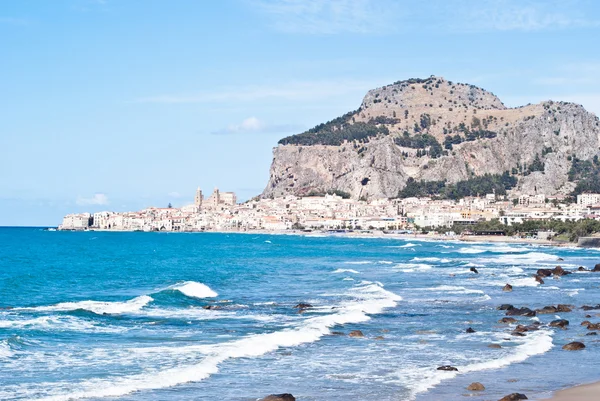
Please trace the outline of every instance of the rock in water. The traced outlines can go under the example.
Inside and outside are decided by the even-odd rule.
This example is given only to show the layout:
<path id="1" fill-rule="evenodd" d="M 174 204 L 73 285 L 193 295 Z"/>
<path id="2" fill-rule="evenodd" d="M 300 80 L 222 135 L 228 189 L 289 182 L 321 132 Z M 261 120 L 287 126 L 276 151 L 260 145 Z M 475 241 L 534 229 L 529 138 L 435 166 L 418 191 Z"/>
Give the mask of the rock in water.
<path id="1" fill-rule="evenodd" d="M 564 319 L 561 319 L 557 320 L 551 321 L 549 325 L 552 327 L 567 328 L 565 327 L 569 325 L 569 321 L 568 321 Z"/>
<path id="2" fill-rule="evenodd" d="M 511 292 L 513 289 L 512 285 L 508 284 L 506 284 L 503 288 L 502 290 L 505 292 Z"/>
<path id="3" fill-rule="evenodd" d="M 556 266 L 552 271 L 552 273 L 556 276 L 562 276 L 567 275 L 572 273 L 568 271 L 566 271 L 560 266 Z"/>
<path id="4" fill-rule="evenodd" d="M 476 274 L 477 274 L 479 273 L 477 269 L 475 267 L 471 267 L 470 270 L 472 272 Z"/>
<path id="5" fill-rule="evenodd" d="M 501 345 L 497 344 L 490 344 L 489 343 L 488 348 L 495 349 L 501 349 L 502 347 Z"/>
<path id="6" fill-rule="evenodd" d="M 467 329 L 466 328 L 466 333 L 475 333 L 476 331 L 470 327 Z"/>
<path id="7" fill-rule="evenodd" d="M 541 277 L 548 277 L 552 276 L 553 272 L 552 270 L 548 269 L 538 269 L 536 275 L 537 275 Z"/>
<path id="8" fill-rule="evenodd" d="M 543 284 L 545 283 L 541 276 L 537 275 L 535 275 L 534 278 L 539 284 Z"/>
<path id="9" fill-rule="evenodd" d="M 508 317 L 504 317 L 498 321 L 498 323 L 509 324 L 515 323 L 518 321 L 514 318 Z"/>
<path id="10" fill-rule="evenodd" d="M 585 348 L 585 346 L 583 343 L 579 342 L 572 342 L 563 346 L 562 349 L 565 350 L 572 351 L 581 350 Z"/>
<path id="11" fill-rule="evenodd" d="M 296 399 L 293 395 L 288 393 L 283 393 L 285 394 L 276 394 L 270 395 L 258 401 L 295 401 Z"/>
<path id="12" fill-rule="evenodd" d="M 600 272 L 600 264 L 596 264 L 592 270 L 590 271 L 596 272 Z"/>
<path id="13" fill-rule="evenodd" d="M 517 393 L 513 393 L 511 394 L 506 396 L 500 399 L 499 401 L 512 401 L 525 400 L 529 399 L 523 394 Z"/>
<path id="14" fill-rule="evenodd" d="M 314 307 L 310 304 L 306 303 L 299 303 L 293 308 L 298 309 L 306 309 Z"/>
<path id="15" fill-rule="evenodd" d="M 471 383 L 467 388 L 467 390 L 472 391 L 483 391 L 485 390 L 485 386 L 481 383 L 477 382 L 473 382 L 475 383 Z"/>
<path id="16" fill-rule="evenodd" d="M 455 367 L 449 365 L 445 365 L 437 368 L 437 370 L 444 371 L 457 371 L 459 370 Z"/>
<path id="17" fill-rule="evenodd" d="M 364 335 L 362 331 L 358 330 L 354 330 L 350 332 L 349 335 L 351 337 L 361 338 L 365 336 Z"/>

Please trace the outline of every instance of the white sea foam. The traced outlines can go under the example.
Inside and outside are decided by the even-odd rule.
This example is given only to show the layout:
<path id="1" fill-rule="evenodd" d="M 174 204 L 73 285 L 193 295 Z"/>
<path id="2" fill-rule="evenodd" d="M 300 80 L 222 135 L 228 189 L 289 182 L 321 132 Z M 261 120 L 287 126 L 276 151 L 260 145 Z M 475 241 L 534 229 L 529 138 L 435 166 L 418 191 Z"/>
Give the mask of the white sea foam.
<path id="1" fill-rule="evenodd" d="M 0 359 L 5 359 L 9 358 L 14 355 L 14 352 L 9 345 L 7 340 L 3 340 L 1 341 L 0 342 Z"/>
<path id="2" fill-rule="evenodd" d="M 350 277 L 346 277 L 342 280 L 345 281 L 354 281 L 354 278 Z"/>
<path id="3" fill-rule="evenodd" d="M 500 255 L 496 257 L 492 258 L 485 258 L 478 260 L 481 262 L 493 263 L 509 265 L 522 265 L 535 264 L 539 262 L 548 262 L 557 260 L 557 256 L 555 255 L 539 252 L 530 252 L 522 254 L 518 254 Z"/>
<path id="4" fill-rule="evenodd" d="M 370 261 L 346 261 L 345 264 L 358 265 L 362 265 L 371 264 L 374 262 Z"/>
<path id="5" fill-rule="evenodd" d="M 110 326 L 98 324 L 85 319 L 81 319 L 73 316 L 42 316 L 29 319 L 24 319 L 20 317 L 0 320 L 0 328 L 11 329 L 26 329 L 50 331 L 68 331 L 85 332 L 108 333 L 118 333 L 127 331 L 127 328 L 123 327 Z"/>
<path id="6" fill-rule="evenodd" d="M 78 382 L 46 383 L 33 384 L 40 390 L 35 399 L 49 401 L 62 401 L 94 397 L 117 397 L 138 391 L 165 388 L 185 383 L 200 381 L 219 371 L 219 365 L 228 359 L 257 357 L 284 347 L 292 347 L 317 341 L 323 336 L 329 333 L 331 328 L 337 325 L 365 322 L 370 319 L 369 315 L 381 313 L 384 309 L 396 306 L 401 297 L 384 289 L 379 285 L 372 282 L 356 286 L 348 295 L 353 299 L 342 304 L 336 313 L 306 318 L 296 327 L 269 333 L 252 335 L 230 342 L 207 345 L 199 345 L 184 347 L 172 347 L 172 352 L 189 354 L 197 352 L 207 356 L 199 363 L 167 369 L 159 372 L 152 372 L 107 379 L 90 379 Z"/>
<path id="7" fill-rule="evenodd" d="M 476 254 L 483 253 L 487 251 L 486 249 L 476 248 L 471 247 L 467 248 L 463 248 L 457 251 L 458 253 L 465 254 Z"/>
<path id="8" fill-rule="evenodd" d="M 433 269 L 433 266 L 427 264 L 419 263 L 401 263 L 394 266 L 394 269 L 398 269 L 403 272 L 421 272 Z"/>
<path id="9" fill-rule="evenodd" d="M 347 273 L 360 274 L 360 272 L 353 269 L 338 269 L 332 272 L 337 274 L 342 273 Z"/>
<path id="10" fill-rule="evenodd" d="M 451 262 L 451 260 L 446 258 L 428 257 L 416 257 L 411 260 L 412 261 L 417 262 L 421 261 L 426 262 L 434 262 L 447 263 Z"/>
<path id="11" fill-rule="evenodd" d="M 463 366 L 457 365 L 458 371 L 437 371 L 434 367 L 414 368 L 408 369 L 398 373 L 399 376 L 410 382 L 412 397 L 410 398 L 415 398 L 417 394 L 425 392 L 443 382 L 444 380 L 451 379 L 461 374 L 487 370 L 499 369 L 513 364 L 522 362 L 533 356 L 543 354 L 549 351 L 553 346 L 551 331 L 541 330 L 532 333 L 526 337 L 523 343 L 513 348 L 501 357 L 473 363 Z"/>
<path id="12" fill-rule="evenodd" d="M 383 260 L 381 261 L 376 262 L 379 264 L 392 264 L 395 262 Z"/>
<path id="13" fill-rule="evenodd" d="M 219 296 L 218 294 L 205 284 L 193 281 L 188 281 L 181 284 L 172 287 L 172 289 L 176 290 L 189 297 L 198 298 L 211 298 Z"/>
<path id="14" fill-rule="evenodd" d="M 407 244 L 399 246 L 396 247 L 399 248 L 409 248 L 414 247 L 421 246 L 421 244 L 409 243 L 407 243 Z"/>
<path id="15" fill-rule="evenodd" d="M 486 294 L 481 290 L 469 289 L 464 287 L 456 286 L 442 285 L 440 286 L 427 288 L 417 289 L 420 290 L 440 292 L 443 292 L 451 294 Z"/>
<path id="16" fill-rule="evenodd" d="M 60 303 L 55 305 L 34 307 L 18 308 L 12 310 L 30 310 L 42 312 L 53 311 L 51 312 L 63 311 L 86 310 L 98 314 L 119 314 L 136 312 L 154 300 L 150 296 L 142 295 L 127 301 L 120 302 L 86 301 Z"/>

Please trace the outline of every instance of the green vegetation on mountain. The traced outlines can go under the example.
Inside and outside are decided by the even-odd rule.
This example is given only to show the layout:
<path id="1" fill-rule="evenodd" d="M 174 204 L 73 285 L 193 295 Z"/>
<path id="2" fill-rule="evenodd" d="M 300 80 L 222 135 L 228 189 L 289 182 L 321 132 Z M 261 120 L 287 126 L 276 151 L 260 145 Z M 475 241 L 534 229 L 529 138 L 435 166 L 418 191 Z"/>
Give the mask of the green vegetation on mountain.
<path id="1" fill-rule="evenodd" d="M 575 196 L 587 192 L 596 193 L 600 193 L 600 161 L 596 155 L 592 160 L 582 160 L 575 157 L 571 159 L 572 164 L 568 174 L 568 180 L 572 182 L 577 182 L 577 184 L 571 195 Z"/>
<path id="2" fill-rule="evenodd" d="M 399 198 L 432 196 L 441 199 L 460 199 L 469 196 L 482 196 L 489 193 L 494 193 L 497 195 L 506 195 L 506 191 L 515 187 L 517 183 L 517 178 L 506 172 L 502 174 L 487 174 L 475 177 L 452 184 L 449 184 L 445 181 L 417 181 L 409 177 L 405 187 L 397 193 Z"/>
<path id="3" fill-rule="evenodd" d="M 302 133 L 286 137 L 280 140 L 278 144 L 285 145 L 302 145 L 306 146 L 317 145 L 339 146 L 346 141 L 368 142 L 370 137 L 375 137 L 379 135 L 389 135 L 389 131 L 387 127 L 379 124 L 391 124 L 396 120 L 385 117 L 378 117 L 369 121 L 368 123 L 360 122 L 353 122 L 352 116 L 358 111 L 354 111 L 325 123 L 316 126 Z"/>

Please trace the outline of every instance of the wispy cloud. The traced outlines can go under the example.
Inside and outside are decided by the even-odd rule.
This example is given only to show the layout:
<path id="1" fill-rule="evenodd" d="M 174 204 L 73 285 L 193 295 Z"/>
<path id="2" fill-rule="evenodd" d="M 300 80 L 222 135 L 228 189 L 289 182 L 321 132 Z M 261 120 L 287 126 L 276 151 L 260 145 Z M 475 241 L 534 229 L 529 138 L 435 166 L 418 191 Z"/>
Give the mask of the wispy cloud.
<path id="1" fill-rule="evenodd" d="M 533 80 L 534 84 L 545 86 L 553 86 L 594 85 L 600 85 L 600 63 L 588 62 L 584 62 L 582 63 L 570 63 L 559 67 L 552 73 L 538 77 Z"/>
<path id="2" fill-rule="evenodd" d="M 290 33 L 323 34 L 354 33 L 386 33 L 395 29 L 393 21 L 401 17 L 402 12 L 396 3 L 387 1 L 359 0 L 258 0 L 251 2 L 259 11 L 269 17 L 272 26 L 277 30 Z"/>
<path id="3" fill-rule="evenodd" d="M 533 31 L 582 27 L 600 27 L 600 20 L 593 11 L 593 3 L 589 0 L 432 0 L 425 2 L 418 2 L 403 0 L 248 0 L 258 12 L 266 16 L 271 27 L 281 32 L 290 33 L 319 34 L 341 34 L 346 33 L 369 34 L 386 34 L 400 32 L 412 32 L 416 29 L 425 30 L 463 32 L 498 31 Z"/>
<path id="4" fill-rule="evenodd" d="M 259 85 L 236 88 L 228 88 L 221 90 L 191 94 L 168 94 L 138 98 L 134 102 L 143 103 L 164 103 L 168 104 L 185 103 L 230 102 L 251 102 L 268 99 L 303 100 L 319 99 L 368 90 L 374 86 L 374 82 L 349 80 L 334 80 L 330 81 L 300 82 L 272 85 Z"/>
<path id="5" fill-rule="evenodd" d="M 600 26 L 600 19 L 586 14 L 585 9 L 588 1 L 581 0 L 478 0 L 464 0 L 456 10 L 464 18 L 458 18 L 454 28 L 461 30 L 488 31 L 533 31 L 579 27 L 595 27 Z M 465 25 L 465 17 L 469 23 Z"/>
<path id="6" fill-rule="evenodd" d="M 289 124 L 268 124 L 255 117 L 250 117 L 245 119 L 240 123 L 232 124 L 220 130 L 212 132 L 213 134 L 218 135 L 240 134 L 255 133 L 286 133 L 295 131 L 299 131 L 303 128 L 299 125 Z"/>
<path id="7" fill-rule="evenodd" d="M 107 195 L 102 193 L 97 193 L 90 197 L 83 197 L 79 196 L 76 200 L 76 204 L 81 206 L 86 205 L 108 205 L 109 201 Z"/>

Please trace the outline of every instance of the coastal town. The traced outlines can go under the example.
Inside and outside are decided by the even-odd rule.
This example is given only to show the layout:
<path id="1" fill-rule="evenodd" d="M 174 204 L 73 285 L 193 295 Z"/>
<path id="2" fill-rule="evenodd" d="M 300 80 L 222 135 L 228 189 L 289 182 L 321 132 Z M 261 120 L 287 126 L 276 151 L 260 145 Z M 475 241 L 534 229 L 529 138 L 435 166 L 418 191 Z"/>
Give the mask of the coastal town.
<path id="1" fill-rule="evenodd" d="M 193 203 L 179 208 L 169 207 L 151 207 L 135 212 L 105 212 L 72 214 L 66 215 L 58 229 L 65 230 L 163 231 L 173 232 L 230 231 L 234 232 L 304 230 L 365 230 L 410 231 L 418 229 L 460 226 L 471 226 L 483 221 L 497 220 L 507 226 L 533 220 L 578 221 L 584 219 L 600 220 L 600 194 L 578 194 L 576 203 L 570 203 L 562 196 L 547 197 L 543 195 L 522 195 L 514 199 L 488 194 L 483 197 L 466 197 L 459 200 L 440 200 L 427 197 L 421 198 L 355 200 L 332 194 L 305 197 L 289 196 L 274 198 L 255 198 L 239 204 L 235 193 L 215 190 L 206 198 L 198 187 Z"/>

